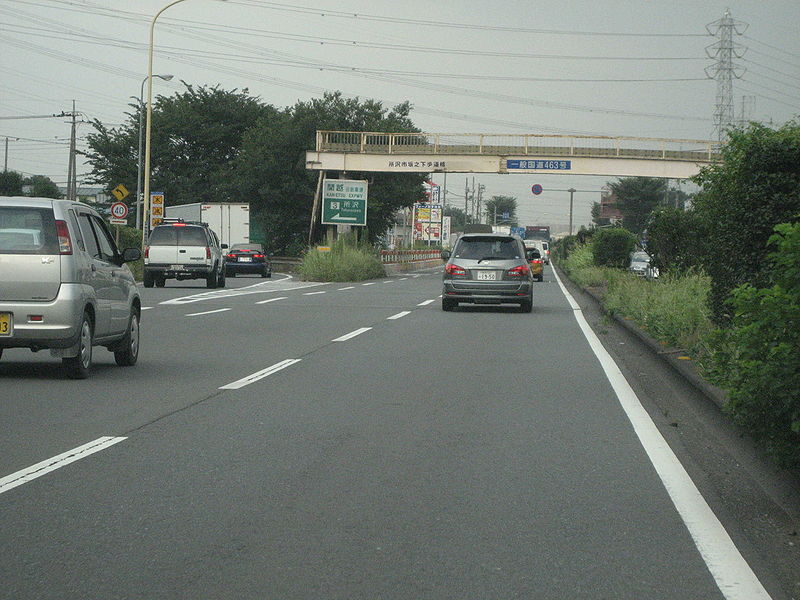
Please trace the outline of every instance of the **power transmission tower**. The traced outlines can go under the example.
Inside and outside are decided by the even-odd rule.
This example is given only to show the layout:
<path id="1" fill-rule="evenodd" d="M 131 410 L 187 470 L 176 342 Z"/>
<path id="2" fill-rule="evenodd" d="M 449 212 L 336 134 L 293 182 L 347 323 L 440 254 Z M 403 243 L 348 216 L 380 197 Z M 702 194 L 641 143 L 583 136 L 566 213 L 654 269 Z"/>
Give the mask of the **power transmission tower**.
<path id="1" fill-rule="evenodd" d="M 746 48 L 733 40 L 734 34 L 741 35 L 746 31 L 748 24 L 732 18 L 730 10 L 726 10 L 722 18 L 707 25 L 705 29 L 719 40 L 705 49 L 709 58 L 717 60 L 714 64 L 705 69 L 706 75 L 710 78 L 716 79 L 717 83 L 716 103 L 714 116 L 717 139 L 722 142 L 726 134 L 726 129 L 734 123 L 733 88 L 733 79 L 742 77 L 746 69 L 733 63 L 734 58 L 743 58 Z"/>

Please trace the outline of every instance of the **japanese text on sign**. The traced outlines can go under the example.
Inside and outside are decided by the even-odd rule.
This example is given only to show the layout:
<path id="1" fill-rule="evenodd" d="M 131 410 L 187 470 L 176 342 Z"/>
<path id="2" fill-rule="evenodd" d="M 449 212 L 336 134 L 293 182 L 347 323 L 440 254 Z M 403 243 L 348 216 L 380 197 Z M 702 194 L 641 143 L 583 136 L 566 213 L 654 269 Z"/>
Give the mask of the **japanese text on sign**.
<path id="1" fill-rule="evenodd" d="M 521 159 L 508 159 L 506 162 L 506 169 L 525 169 L 548 170 L 571 170 L 571 160 L 545 160 L 531 159 L 527 160 Z"/>

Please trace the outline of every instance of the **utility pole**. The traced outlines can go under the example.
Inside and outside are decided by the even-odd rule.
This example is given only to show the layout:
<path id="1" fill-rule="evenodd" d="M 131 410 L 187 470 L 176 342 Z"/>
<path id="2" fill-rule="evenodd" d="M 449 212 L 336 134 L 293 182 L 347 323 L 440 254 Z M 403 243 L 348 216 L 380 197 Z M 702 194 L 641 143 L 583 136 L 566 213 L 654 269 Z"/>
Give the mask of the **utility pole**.
<path id="1" fill-rule="evenodd" d="M 9 139 L 6 135 L 5 140 L 5 144 L 4 165 L 4 172 L 8 172 L 8 149 Z"/>
<path id="2" fill-rule="evenodd" d="M 733 34 L 742 35 L 746 30 L 749 24 L 732 19 L 730 10 L 726 10 L 722 18 L 705 26 L 708 32 L 719 40 L 705 49 L 708 57 L 717 61 L 705 69 L 707 77 L 717 79 L 717 90 L 714 117 L 718 141 L 722 142 L 725 137 L 726 129 L 734 124 L 733 89 L 733 78 L 741 78 L 745 72 L 744 68 L 733 63 L 733 58 L 743 58 L 747 48 L 733 41 Z"/>
<path id="3" fill-rule="evenodd" d="M 464 219 L 464 230 L 466 230 L 467 218 L 468 212 L 469 190 L 469 182 L 467 177 L 465 177 L 465 196 Z"/>
<path id="4" fill-rule="evenodd" d="M 485 189 L 485 185 L 479 183 L 478 188 L 477 213 L 477 218 L 479 223 L 482 223 L 482 193 Z"/>
<path id="5" fill-rule="evenodd" d="M 76 128 L 77 124 L 76 119 L 77 114 L 75 108 L 75 100 L 73 100 L 73 105 L 71 115 L 71 131 L 67 183 L 67 200 L 76 201 L 77 193 L 76 158 Z"/>

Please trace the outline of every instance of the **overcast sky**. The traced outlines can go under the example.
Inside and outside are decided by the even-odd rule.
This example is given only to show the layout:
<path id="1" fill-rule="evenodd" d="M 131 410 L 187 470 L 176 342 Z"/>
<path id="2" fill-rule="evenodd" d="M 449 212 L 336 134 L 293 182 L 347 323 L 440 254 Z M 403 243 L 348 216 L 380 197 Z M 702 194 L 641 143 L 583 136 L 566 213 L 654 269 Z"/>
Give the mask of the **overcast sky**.
<path id="1" fill-rule="evenodd" d="M 174 74 L 172 82 L 154 80 L 155 94 L 171 94 L 183 88 L 180 79 L 194 85 L 220 85 L 223 89 L 246 88 L 266 102 L 282 108 L 338 89 L 348 96 L 378 99 L 388 107 L 407 100 L 413 104 L 412 120 L 425 132 L 568 133 L 711 139 L 717 86 L 704 72 L 713 63 L 705 49 L 716 41 L 705 29 L 729 8 L 734 19 L 748 25 L 735 39 L 743 56 L 735 61 L 743 77 L 734 82 L 735 115 L 779 125 L 800 113 L 800 0 L 547 1 L 407 0 L 321 0 L 306 2 L 247 0 L 187 0 L 165 11 L 156 24 L 154 74 Z M 168 0 L 0 0 L 0 141 L 9 136 L 7 168 L 29 174 L 44 174 L 63 185 L 67 174 L 69 127 L 65 119 L 3 119 L 71 111 L 73 99 L 86 120 L 96 118 L 109 125 L 121 123 L 147 72 L 148 23 Z M 575 195 L 575 224 L 590 223 L 590 207 L 607 178 L 561 175 L 475 175 L 475 181 L 486 186 L 486 195 L 516 195 L 522 224 L 566 224 L 570 186 L 582 191 Z M 448 175 L 449 201 L 463 201 L 465 174 Z M 534 182 L 544 185 L 544 193 L 534 197 L 529 190 Z M 79 125 L 79 138 L 91 131 L 90 125 Z M 79 181 L 89 167 L 78 164 Z"/>

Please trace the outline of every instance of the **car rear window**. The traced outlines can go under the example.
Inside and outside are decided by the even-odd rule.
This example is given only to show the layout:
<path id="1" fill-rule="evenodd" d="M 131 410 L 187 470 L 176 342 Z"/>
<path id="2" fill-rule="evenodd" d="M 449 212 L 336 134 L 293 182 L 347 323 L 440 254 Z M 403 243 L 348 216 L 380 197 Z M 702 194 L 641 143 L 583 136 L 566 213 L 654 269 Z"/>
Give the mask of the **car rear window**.
<path id="1" fill-rule="evenodd" d="M 55 224 L 55 220 L 52 209 L 42 208 L 14 207 L 0 207 L 0 254 L 17 254 L 50 255 L 59 253 L 58 239 Z"/>
<path id="2" fill-rule="evenodd" d="M 511 238 L 506 238 L 488 237 L 466 237 L 459 240 L 454 252 L 454 257 L 459 258 L 476 260 L 492 258 L 497 259 L 516 259 L 520 258 L 519 245 L 515 239 Z"/>
<path id="3" fill-rule="evenodd" d="M 149 240 L 149 246 L 166 246 L 170 245 L 187 246 L 207 246 L 208 244 L 204 229 L 200 227 L 182 226 L 172 226 L 168 225 L 156 227 L 151 233 Z"/>

